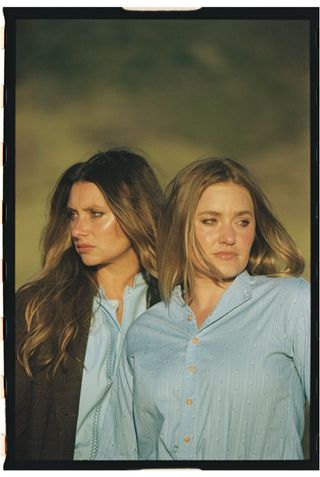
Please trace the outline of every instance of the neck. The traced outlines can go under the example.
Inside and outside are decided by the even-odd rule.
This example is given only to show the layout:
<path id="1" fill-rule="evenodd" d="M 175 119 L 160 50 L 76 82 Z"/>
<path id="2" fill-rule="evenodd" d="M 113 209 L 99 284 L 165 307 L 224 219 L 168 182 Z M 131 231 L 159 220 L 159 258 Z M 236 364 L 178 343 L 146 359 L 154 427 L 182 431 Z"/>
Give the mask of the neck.
<path id="1" fill-rule="evenodd" d="M 122 263 L 113 263 L 100 267 L 97 271 L 97 280 L 98 284 L 103 290 L 106 296 L 110 299 L 121 301 L 122 299 L 125 288 L 133 285 L 134 279 L 136 275 L 141 269 L 140 262 L 134 251 L 131 257 L 126 256 L 126 261 Z"/>
<path id="2" fill-rule="evenodd" d="M 231 282 L 220 282 L 219 285 L 217 284 L 211 279 L 207 277 L 196 277 L 195 281 L 194 292 L 192 300 L 190 303 L 190 306 L 196 316 L 196 320 L 199 327 L 207 317 L 215 308 L 219 300 L 229 286 L 230 286 Z"/>

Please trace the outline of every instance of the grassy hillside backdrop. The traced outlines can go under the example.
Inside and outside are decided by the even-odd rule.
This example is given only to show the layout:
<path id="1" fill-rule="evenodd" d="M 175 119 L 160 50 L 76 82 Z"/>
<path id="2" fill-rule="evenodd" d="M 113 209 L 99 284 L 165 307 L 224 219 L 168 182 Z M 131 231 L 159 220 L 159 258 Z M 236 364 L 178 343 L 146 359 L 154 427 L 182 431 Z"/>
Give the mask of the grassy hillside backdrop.
<path id="1" fill-rule="evenodd" d="M 308 263 L 309 257 L 309 88 L 308 23 L 303 21 L 171 20 L 19 20 L 17 30 L 16 151 L 16 283 L 17 287 L 34 275 L 40 267 L 39 244 L 40 233 L 45 221 L 46 200 L 60 174 L 70 164 L 85 159 L 98 150 L 114 145 L 134 147 L 147 153 L 164 186 L 184 164 L 204 155 L 221 155 L 235 157 L 255 173 L 272 202 L 276 212 L 298 244 Z"/>

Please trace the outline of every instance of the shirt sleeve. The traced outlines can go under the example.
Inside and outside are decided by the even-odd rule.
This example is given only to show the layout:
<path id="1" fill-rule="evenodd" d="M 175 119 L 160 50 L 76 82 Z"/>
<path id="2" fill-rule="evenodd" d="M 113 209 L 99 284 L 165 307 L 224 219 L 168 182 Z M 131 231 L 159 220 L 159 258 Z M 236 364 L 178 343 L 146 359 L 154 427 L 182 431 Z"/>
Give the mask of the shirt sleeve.
<path id="1" fill-rule="evenodd" d="M 310 340 L 311 336 L 310 325 L 311 320 L 310 301 L 310 287 L 309 283 L 302 279 L 299 284 L 299 288 L 293 301 L 292 317 L 293 331 L 293 357 L 295 366 L 300 377 L 307 401 L 310 402 L 310 363 L 311 359 L 310 352 Z"/>
<path id="2" fill-rule="evenodd" d="M 133 371 L 129 362 L 127 350 L 127 340 L 125 340 L 121 355 L 118 371 L 110 392 L 110 398 L 108 408 L 103 423 L 96 460 L 138 460 L 136 434 L 133 415 Z"/>

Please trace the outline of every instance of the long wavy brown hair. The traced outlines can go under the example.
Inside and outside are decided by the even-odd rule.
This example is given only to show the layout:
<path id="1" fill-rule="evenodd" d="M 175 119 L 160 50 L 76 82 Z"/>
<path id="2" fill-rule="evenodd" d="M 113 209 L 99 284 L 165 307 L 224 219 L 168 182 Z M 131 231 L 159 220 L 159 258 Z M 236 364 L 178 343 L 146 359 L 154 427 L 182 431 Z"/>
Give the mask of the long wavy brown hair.
<path id="1" fill-rule="evenodd" d="M 231 182 L 242 186 L 248 190 L 253 201 L 256 223 L 256 233 L 247 268 L 248 272 L 253 275 L 281 276 L 292 275 L 300 275 L 304 268 L 304 260 L 291 237 L 273 213 L 270 203 L 253 176 L 247 169 L 237 162 L 228 158 L 207 158 L 192 162 L 179 172 L 167 187 L 165 204 L 159 226 L 157 244 L 157 251 L 160 287 L 162 299 L 168 301 L 175 286 L 181 284 L 189 300 L 193 297 L 195 269 L 190 253 L 190 246 L 206 267 L 206 272 L 213 280 L 217 281 L 217 272 L 210 263 L 195 236 L 194 223 L 195 212 L 202 193 L 211 185 L 219 183 Z"/>
<path id="2" fill-rule="evenodd" d="M 67 206 L 70 190 L 73 184 L 80 181 L 93 183 L 99 187 L 120 225 L 129 238 L 139 258 L 144 279 L 148 285 L 147 307 L 160 300 L 158 287 L 155 245 L 157 223 L 163 200 L 162 192 L 153 170 L 143 157 L 126 149 L 113 149 L 106 152 L 99 152 L 87 161 L 74 164 L 64 172 L 57 183 L 51 198 L 49 219 L 42 235 L 42 270 L 37 276 L 17 291 L 17 305 L 23 303 L 26 331 L 18 350 L 18 360 L 31 378 L 37 370 L 46 368 L 49 377 L 54 375 L 58 367 L 65 364 L 67 357 L 78 359 L 73 350 L 75 341 L 91 320 L 93 300 L 98 290 L 95 274 L 95 268 L 85 266 L 76 251 L 71 239 Z"/>

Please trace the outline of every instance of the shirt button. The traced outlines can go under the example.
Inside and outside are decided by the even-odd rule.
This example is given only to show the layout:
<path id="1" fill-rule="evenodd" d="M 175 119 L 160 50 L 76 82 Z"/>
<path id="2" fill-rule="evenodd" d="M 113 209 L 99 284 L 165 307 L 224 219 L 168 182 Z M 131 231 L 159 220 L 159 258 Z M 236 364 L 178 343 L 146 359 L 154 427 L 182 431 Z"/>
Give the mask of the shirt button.
<path id="1" fill-rule="evenodd" d="M 189 366 L 188 369 L 189 373 L 191 374 L 195 374 L 197 370 L 196 366 L 192 365 L 193 366 Z"/>
<path id="2" fill-rule="evenodd" d="M 186 404 L 190 406 L 193 404 L 193 400 L 190 398 L 189 397 L 186 401 Z"/>
<path id="3" fill-rule="evenodd" d="M 191 439 L 189 435 L 187 435 L 184 437 L 184 441 L 187 445 L 189 443 Z"/>
<path id="4" fill-rule="evenodd" d="M 199 344 L 200 340 L 196 337 L 193 337 L 192 339 L 192 343 L 196 345 Z"/>
<path id="5" fill-rule="evenodd" d="M 191 315 L 190 315 L 187 317 L 188 321 L 192 321 L 193 320 L 193 316 Z"/>

